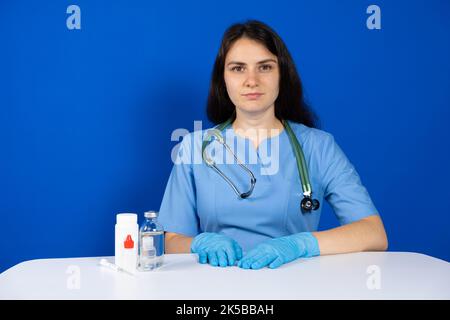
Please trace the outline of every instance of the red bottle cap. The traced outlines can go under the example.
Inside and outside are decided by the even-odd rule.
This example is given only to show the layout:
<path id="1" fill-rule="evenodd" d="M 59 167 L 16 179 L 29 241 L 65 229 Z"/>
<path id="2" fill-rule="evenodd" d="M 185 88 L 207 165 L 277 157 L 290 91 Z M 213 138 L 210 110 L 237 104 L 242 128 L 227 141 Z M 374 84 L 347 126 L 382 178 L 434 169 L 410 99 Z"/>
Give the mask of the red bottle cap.
<path id="1" fill-rule="evenodd" d="M 126 240 L 124 242 L 124 248 L 129 249 L 133 249 L 134 247 L 134 241 L 132 239 L 131 235 L 127 235 Z"/>

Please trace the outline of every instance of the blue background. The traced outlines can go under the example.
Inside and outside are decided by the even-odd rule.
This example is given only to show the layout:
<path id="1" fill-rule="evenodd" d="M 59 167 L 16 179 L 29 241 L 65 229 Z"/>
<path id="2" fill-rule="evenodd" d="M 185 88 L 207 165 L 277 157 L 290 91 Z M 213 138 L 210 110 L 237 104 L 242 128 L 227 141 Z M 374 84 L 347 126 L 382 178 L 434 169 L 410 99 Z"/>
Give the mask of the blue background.
<path id="1" fill-rule="evenodd" d="M 172 131 L 177 128 L 194 129 L 194 120 L 204 120 L 204 129 L 211 124 L 206 121 L 205 106 L 212 67 L 224 30 L 232 23 L 250 18 L 262 20 L 274 28 L 283 38 L 295 60 L 304 85 L 307 99 L 321 118 L 321 128 L 331 133 L 356 167 L 383 218 L 390 242 L 389 250 L 420 252 L 450 261 L 449 127 L 450 111 L 450 1 L 445 1 L 253 1 L 202 2 L 190 1 L 49 1 L 3 1 L 0 6 L 0 272 L 24 260 L 38 258 L 113 255 L 115 214 L 122 212 L 143 212 L 149 209 L 158 209 L 172 165 L 171 150 L 179 142 L 170 140 Z M 66 9 L 71 3 L 81 7 L 81 30 L 68 30 Z M 367 6 L 377 4 L 381 9 L 381 30 L 367 30 Z M 320 228 L 326 229 L 339 225 L 330 207 L 326 206 Z"/>

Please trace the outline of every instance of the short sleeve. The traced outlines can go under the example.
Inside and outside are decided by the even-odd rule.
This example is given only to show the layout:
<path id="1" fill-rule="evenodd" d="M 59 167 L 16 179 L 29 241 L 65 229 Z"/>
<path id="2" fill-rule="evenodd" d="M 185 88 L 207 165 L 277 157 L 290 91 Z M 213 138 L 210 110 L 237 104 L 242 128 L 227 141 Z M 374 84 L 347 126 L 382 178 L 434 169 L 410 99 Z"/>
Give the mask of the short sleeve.
<path id="1" fill-rule="evenodd" d="M 159 221 L 167 232 L 172 232 L 189 236 L 196 236 L 199 232 L 199 220 L 196 211 L 196 191 L 192 168 L 192 161 L 185 161 L 192 158 L 188 155 L 191 153 L 191 135 L 186 135 L 181 143 L 177 153 L 175 163 L 170 174 L 161 205 L 159 213 Z"/>
<path id="2" fill-rule="evenodd" d="M 327 134 L 323 145 L 322 156 L 322 166 L 324 190 L 324 197 L 333 209 L 335 214 L 342 225 L 357 221 L 371 215 L 379 215 L 374 205 L 367 190 L 362 184 L 361 180 L 353 165 L 350 162 L 331 134 Z"/>

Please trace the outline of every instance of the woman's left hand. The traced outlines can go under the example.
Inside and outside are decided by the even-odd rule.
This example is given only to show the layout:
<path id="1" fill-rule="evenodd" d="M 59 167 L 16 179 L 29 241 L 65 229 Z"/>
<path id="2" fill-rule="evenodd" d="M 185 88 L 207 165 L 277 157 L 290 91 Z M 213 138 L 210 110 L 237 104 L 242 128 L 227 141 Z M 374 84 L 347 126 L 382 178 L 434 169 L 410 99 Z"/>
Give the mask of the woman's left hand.
<path id="1" fill-rule="evenodd" d="M 260 269 L 267 266 L 270 268 L 275 268 L 301 257 L 310 257 L 319 255 L 320 253 L 318 242 L 316 238 L 309 232 L 300 233 L 272 239 L 258 245 L 253 249 L 246 253 L 243 258 L 239 261 L 238 266 L 244 269 Z"/>

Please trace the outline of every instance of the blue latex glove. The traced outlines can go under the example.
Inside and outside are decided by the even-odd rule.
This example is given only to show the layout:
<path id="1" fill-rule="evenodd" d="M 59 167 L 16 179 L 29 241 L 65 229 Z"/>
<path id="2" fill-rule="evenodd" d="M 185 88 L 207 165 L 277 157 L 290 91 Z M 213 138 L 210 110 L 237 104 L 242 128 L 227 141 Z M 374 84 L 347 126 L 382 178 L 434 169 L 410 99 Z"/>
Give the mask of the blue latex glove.
<path id="1" fill-rule="evenodd" d="M 198 235 L 194 238 L 191 244 L 191 252 L 199 254 L 199 262 L 203 264 L 208 262 L 213 266 L 219 266 L 223 267 L 235 265 L 236 261 L 242 259 L 242 249 L 236 241 L 224 235 L 213 233 L 206 233 L 206 232 Z"/>
<path id="2" fill-rule="evenodd" d="M 238 266 L 244 269 L 260 269 L 266 266 L 270 268 L 275 268 L 301 257 L 309 257 L 321 255 L 317 239 L 309 232 L 300 233 L 272 239 L 258 245 L 253 249 L 251 250 L 239 261 Z"/>

